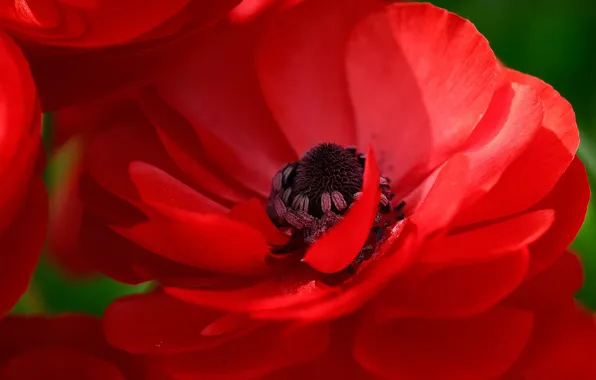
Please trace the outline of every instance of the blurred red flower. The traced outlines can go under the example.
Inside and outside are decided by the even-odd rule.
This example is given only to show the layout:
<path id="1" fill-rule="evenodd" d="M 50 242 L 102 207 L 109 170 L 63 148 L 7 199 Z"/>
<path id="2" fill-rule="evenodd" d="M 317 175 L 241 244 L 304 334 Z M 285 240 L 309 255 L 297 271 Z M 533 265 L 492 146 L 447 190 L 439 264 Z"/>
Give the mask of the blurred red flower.
<path id="1" fill-rule="evenodd" d="M 2 85 L 0 93 L 0 187 L 0 290 L 0 317 L 9 311 L 26 289 L 40 254 L 45 237 L 47 218 L 47 198 L 44 185 L 41 179 L 42 162 L 45 157 L 41 154 L 41 113 L 34 84 L 25 59 L 16 44 L 5 34 L 0 33 L 0 81 Z"/>
<path id="2" fill-rule="evenodd" d="M 248 0 L 235 9 L 242 0 L 149 0 L 141 2 L 114 0 L 23 0 L 4 3 L 0 8 L 0 25 L 18 40 L 22 46 L 29 61 L 40 92 L 44 110 L 48 111 L 121 88 L 141 84 L 162 70 L 184 50 L 185 41 L 188 37 L 203 31 L 232 11 L 233 20 L 242 21 L 251 17 L 276 0 Z"/>
<path id="3" fill-rule="evenodd" d="M 40 317 L 8 317 L 0 321 L 0 340 L 2 344 L 0 352 L 0 377 L 4 380 L 45 380 L 49 379 L 72 380 L 139 380 L 147 378 L 142 359 L 117 350 L 107 344 L 103 335 L 100 319 L 84 316 L 70 315 L 50 318 Z"/>
<path id="4" fill-rule="evenodd" d="M 348 378 L 459 379 L 517 378 L 525 373 L 547 373 L 559 363 L 536 363 L 561 348 L 595 342 L 592 322 L 573 304 L 573 293 L 581 282 L 581 268 L 572 254 L 563 254 L 583 222 L 590 192 L 585 171 L 575 154 L 580 139 L 571 106 L 553 89 L 538 79 L 501 67 L 486 41 L 468 21 L 428 4 L 397 4 L 360 0 L 313 0 L 263 17 L 247 25 L 223 25 L 195 46 L 194 53 L 139 94 L 65 110 L 57 121 L 99 124 L 85 139 L 86 150 L 71 190 L 79 195 L 58 210 L 55 226 L 70 226 L 53 237 L 54 246 L 75 252 L 82 263 L 126 283 L 156 280 L 163 286 L 155 293 L 118 300 L 106 313 L 106 331 L 112 344 L 131 352 L 160 354 L 153 363 L 176 378 L 254 378 L 305 362 L 314 363 L 314 372 L 345 370 Z M 570 369 L 562 360 L 561 373 Z"/>

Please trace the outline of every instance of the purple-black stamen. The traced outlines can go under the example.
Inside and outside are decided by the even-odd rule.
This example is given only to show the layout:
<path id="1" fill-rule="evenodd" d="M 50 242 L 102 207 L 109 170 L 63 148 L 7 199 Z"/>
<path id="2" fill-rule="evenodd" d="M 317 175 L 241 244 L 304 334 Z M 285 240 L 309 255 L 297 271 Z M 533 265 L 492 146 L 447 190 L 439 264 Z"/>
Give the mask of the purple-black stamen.
<path id="1" fill-rule="evenodd" d="M 314 242 L 326 231 L 339 222 L 350 207 L 361 195 L 366 156 L 353 147 L 345 148 L 337 144 L 322 143 L 309 150 L 298 162 L 290 163 L 276 173 L 272 181 L 272 186 L 267 205 L 267 212 L 272 221 L 279 227 L 290 231 L 291 237 L 290 243 L 292 250 L 287 246 L 274 248 L 273 253 L 288 253 L 300 246 L 304 247 Z M 391 180 L 381 175 L 380 180 L 381 197 L 374 226 L 371 232 L 375 242 L 366 244 L 355 259 L 352 265 L 357 265 L 372 256 L 383 238 L 384 232 L 390 224 L 387 220 L 395 216 L 399 219 L 403 219 L 404 201 L 394 207 L 390 204 L 394 196 L 390 188 Z"/>

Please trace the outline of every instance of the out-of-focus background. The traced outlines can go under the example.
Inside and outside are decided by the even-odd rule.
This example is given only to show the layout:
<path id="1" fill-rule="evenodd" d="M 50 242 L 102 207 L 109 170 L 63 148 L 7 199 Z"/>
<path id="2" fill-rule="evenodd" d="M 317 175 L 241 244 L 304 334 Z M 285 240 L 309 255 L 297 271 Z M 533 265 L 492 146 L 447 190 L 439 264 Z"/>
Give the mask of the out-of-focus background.
<path id="1" fill-rule="evenodd" d="M 433 4 L 443 7 L 471 20 L 490 42 L 493 49 L 504 64 L 520 71 L 537 76 L 553 86 L 574 106 L 582 137 L 579 153 L 589 172 L 593 189 L 596 184 L 596 4 L 585 0 L 433 0 Z M 29 290 L 13 311 L 21 313 L 38 313 L 81 312 L 97 315 L 115 298 L 122 295 L 145 291 L 150 285 L 129 286 L 100 277 L 90 280 L 80 281 L 69 279 L 44 258 L 41 262 Z M 592 202 L 583 229 L 572 246 L 583 258 L 585 269 L 585 285 L 576 297 L 592 309 L 596 309 L 596 207 Z M 64 161 L 59 159 L 50 169 L 47 176 L 50 186 L 59 178 L 60 168 L 64 166 Z"/>

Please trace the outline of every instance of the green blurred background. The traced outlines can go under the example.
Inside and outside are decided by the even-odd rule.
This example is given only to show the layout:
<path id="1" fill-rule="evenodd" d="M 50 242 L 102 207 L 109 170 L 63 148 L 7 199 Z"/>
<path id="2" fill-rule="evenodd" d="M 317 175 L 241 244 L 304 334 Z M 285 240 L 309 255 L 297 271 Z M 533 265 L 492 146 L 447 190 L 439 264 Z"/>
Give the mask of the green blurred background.
<path id="1" fill-rule="evenodd" d="M 596 102 L 596 3 L 583 0 L 556 1 L 552 0 L 435 0 L 434 4 L 448 9 L 470 19 L 487 38 L 499 58 L 508 66 L 539 77 L 552 85 L 573 104 L 582 136 L 582 140 L 579 153 L 590 174 L 592 186 L 596 183 Z M 115 298 L 121 295 L 145 291 L 149 285 L 143 285 L 135 287 L 120 284 L 106 278 L 97 278 L 84 282 L 71 280 L 62 274 L 44 258 L 40 264 L 29 290 L 13 311 L 21 313 L 36 313 L 83 312 L 100 316 L 103 309 Z M 578 294 L 578 298 L 591 308 L 596 309 L 596 256 L 591 253 L 596 247 L 596 220 L 592 203 L 583 228 L 573 246 L 581 255 L 584 261 L 586 277 L 584 287 Z M 48 169 L 47 177 L 50 187 L 60 178 L 58 168 L 63 166 L 63 159 Z"/>

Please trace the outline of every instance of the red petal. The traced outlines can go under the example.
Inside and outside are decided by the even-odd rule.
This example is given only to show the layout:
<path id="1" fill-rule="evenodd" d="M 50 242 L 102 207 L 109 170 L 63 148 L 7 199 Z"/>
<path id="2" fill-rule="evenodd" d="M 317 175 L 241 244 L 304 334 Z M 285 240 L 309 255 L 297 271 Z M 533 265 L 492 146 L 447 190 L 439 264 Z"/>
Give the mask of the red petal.
<path id="1" fill-rule="evenodd" d="M 212 272 L 227 274 L 250 275 L 262 274 L 268 271 L 265 259 L 271 249 L 259 231 L 249 225 L 235 221 L 226 216 L 214 214 L 205 214 L 173 209 L 159 204 L 150 205 L 158 210 L 162 216 L 156 216 L 151 221 L 140 223 L 130 227 L 110 226 L 113 230 L 152 252 L 174 261 Z"/>
<path id="2" fill-rule="evenodd" d="M 208 144 L 213 142 L 201 141 L 191 124 L 178 113 L 166 104 L 154 87 L 152 87 L 142 92 L 140 96 L 140 104 L 158 133 L 160 139 L 171 158 L 182 171 L 187 174 L 192 184 L 203 193 L 214 199 L 220 199 L 222 204 L 230 205 L 246 200 L 249 191 L 240 183 L 233 180 L 210 162 L 207 152 L 214 150 L 222 150 L 222 144 Z"/>
<path id="3" fill-rule="evenodd" d="M 151 205 L 156 203 L 176 209 L 186 210 L 191 212 L 214 213 L 222 213 L 226 211 L 226 208 L 209 199 L 157 167 L 140 161 L 134 161 L 129 164 L 128 169 L 131 180 L 134 184 L 141 202 L 145 204 Z"/>
<path id="4" fill-rule="evenodd" d="M 524 311 L 501 307 L 496 307 L 483 314 L 469 318 L 433 320 L 419 319 L 391 320 L 379 326 L 371 322 L 363 324 L 356 340 L 354 353 L 356 358 L 366 369 L 387 379 L 411 380 L 428 379 L 455 380 L 473 380 L 495 378 L 502 374 L 516 360 L 528 341 L 532 330 L 532 315 Z"/>
<path id="5" fill-rule="evenodd" d="M 124 376 L 114 365 L 103 359 L 81 352 L 75 350 L 60 348 L 43 348 L 35 350 L 31 350 L 13 357 L 0 368 L 0 378 L 8 380 L 45 380 L 49 379 L 72 380 L 82 379 L 95 380 L 127 380 Z"/>
<path id="6" fill-rule="evenodd" d="M 271 221 L 265 210 L 265 208 L 261 202 L 256 198 L 252 198 L 246 202 L 237 204 L 229 213 L 229 217 L 252 226 L 261 232 L 269 244 L 281 246 L 288 242 L 288 236 L 284 235 L 280 231 Z"/>
<path id="7" fill-rule="evenodd" d="M 141 161 L 154 166 L 183 181 L 185 177 L 172 162 L 165 151 L 152 127 L 143 116 L 137 105 L 124 103 L 114 109 L 104 109 L 104 126 L 105 130 L 93 136 L 86 150 L 85 162 L 90 174 L 102 187 L 142 209 L 146 205 L 141 200 L 129 173 L 129 165 L 135 161 Z M 111 153 L 106 155 L 106 150 Z"/>
<path id="8" fill-rule="evenodd" d="M 35 2 L 21 3 L 14 3 L 12 7 L 4 7 L 0 18 L 6 20 L 14 32 L 21 33 L 30 39 L 38 39 L 48 44 L 53 45 L 75 47 L 94 47 L 118 44 L 129 41 L 141 35 L 150 31 L 177 13 L 187 4 L 190 0 L 175 0 L 165 3 L 160 0 L 149 0 L 140 7 L 133 3 L 124 4 L 117 0 L 102 0 L 89 7 L 88 1 L 77 0 L 57 3 L 44 0 Z M 30 17 L 18 17 L 24 14 Z"/>
<path id="9" fill-rule="evenodd" d="M 221 317 L 228 315 L 238 315 L 202 308 L 192 304 L 183 302 L 159 292 L 155 292 L 150 294 L 136 295 L 118 299 L 106 309 L 103 320 L 107 340 L 116 347 L 132 353 L 159 354 L 168 354 L 214 347 L 248 333 L 258 327 L 260 323 L 245 319 L 241 324 L 229 325 L 228 331 L 216 328 L 215 323 L 221 323 Z"/>
<path id="10" fill-rule="evenodd" d="M 526 281 L 508 298 L 507 303 L 518 308 L 533 310 L 551 310 L 562 305 L 567 305 L 574 302 L 573 297 L 574 293 L 580 289 L 583 283 L 583 269 L 579 257 L 567 250 L 553 265 L 537 274 L 537 275 Z"/>
<path id="11" fill-rule="evenodd" d="M 398 241 L 386 250 L 382 249 L 379 253 L 382 258 L 360 268 L 357 276 L 343 287 L 331 287 L 312 280 L 307 282 L 293 281 L 287 273 L 282 279 L 263 281 L 256 285 L 235 290 L 223 291 L 165 288 L 167 293 L 182 300 L 203 306 L 249 313 L 256 318 L 267 320 L 297 320 L 320 321 L 334 319 L 358 310 L 389 281 L 404 270 L 413 261 L 418 245 L 418 237 L 413 230 L 405 228 L 400 234 Z"/>
<path id="12" fill-rule="evenodd" d="M 85 213 L 75 253 L 88 262 L 90 266 L 116 280 L 122 282 L 134 284 L 152 280 L 157 280 L 163 284 L 187 284 L 190 279 L 194 285 L 204 282 L 215 283 L 215 276 L 222 282 L 230 282 L 228 278 L 221 278 L 212 273 L 206 272 L 172 261 L 148 251 L 111 230 L 101 220 Z"/>
<path id="13" fill-rule="evenodd" d="M 525 248 L 543 235 L 556 219 L 553 210 L 542 210 L 527 213 L 503 221 L 467 231 L 433 239 L 425 247 L 424 252 L 420 257 L 419 261 L 424 264 L 437 264 L 452 265 L 482 261 L 489 261 L 509 252 Z"/>
<path id="14" fill-rule="evenodd" d="M 192 0 L 179 0 L 166 4 L 154 0 L 152 9 L 143 9 L 130 3 L 132 8 L 125 7 L 116 1 L 111 0 L 107 10 L 104 0 L 76 9 L 71 6 L 76 2 L 90 2 L 86 0 L 69 0 L 69 4 L 51 2 L 69 10 L 62 13 L 60 28 L 32 28 L 27 31 L 37 34 L 36 43 L 27 43 L 24 48 L 40 93 L 44 110 L 49 111 L 90 99 L 94 99 L 121 89 L 141 86 L 154 79 L 161 70 L 171 68 L 187 50 L 189 40 L 208 25 L 222 18 L 239 0 L 200 1 Z M 97 15 L 98 19 L 82 20 L 92 10 L 109 12 Z M 51 0 L 27 1 L 27 4 L 50 4 Z M 87 49 L 87 45 L 104 45 L 100 48 Z M 131 41 L 132 34 L 139 34 L 139 38 Z M 125 25 L 113 24 L 115 19 Z M 46 47 L 57 44 L 65 47 Z M 119 40 L 122 45 L 113 45 Z M 148 24 L 160 25 L 154 28 Z M 147 12 L 153 13 L 148 19 Z M 72 45 L 82 47 L 73 49 Z M 178 12 L 181 5 L 185 7 Z M 89 28 L 94 28 L 91 34 Z M 74 26 L 74 30 L 67 27 Z"/>
<path id="15" fill-rule="evenodd" d="M 590 197 L 590 188 L 587 174 L 581 161 L 576 157 L 571 163 L 556 185 L 548 195 L 534 207 L 534 209 L 551 208 L 555 210 L 555 221 L 549 230 L 538 240 L 530 246 L 531 260 L 530 273 L 535 273 L 547 267 L 556 261 L 573 240 L 581 227 L 585 217 Z"/>
<path id="16" fill-rule="evenodd" d="M 521 377 L 525 380 L 564 379 L 591 379 L 596 378 L 596 365 L 594 359 L 596 355 L 596 326 L 593 315 L 573 304 L 569 303 L 567 307 L 535 314 L 535 328 L 532 338 L 521 359 L 511 373 Z"/>
<path id="17" fill-rule="evenodd" d="M 165 287 L 165 292 L 174 297 L 188 302 L 207 307 L 256 314 L 261 311 L 270 311 L 274 316 L 279 308 L 296 306 L 302 303 L 322 298 L 329 292 L 339 293 L 325 286 L 319 288 L 313 281 L 298 289 L 295 283 L 288 284 L 283 281 L 265 280 L 255 285 L 239 289 L 227 290 L 217 290 L 187 289 L 171 287 Z"/>
<path id="18" fill-rule="evenodd" d="M 249 21 L 265 9 L 271 6 L 275 3 L 281 1 L 277 0 L 244 0 L 232 10 L 229 15 L 230 19 L 236 22 L 244 22 Z"/>
<path id="19" fill-rule="evenodd" d="M 388 5 L 383 11 L 371 14 L 355 28 L 348 42 L 346 60 L 348 84 L 354 105 L 359 146 L 372 144 L 378 152 L 383 173 L 407 189 L 443 162 L 461 147 L 487 109 L 497 84 L 497 62 L 486 40 L 469 21 L 430 4 L 410 3 Z M 405 183 L 401 179 L 413 168 L 419 174 Z"/>
<path id="20" fill-rule="evenodd" d="M 19 211 L 22 202 L 27 194 L 29 178 L 36 167 L 41 138 L 41 116 L 34 82 L 29 69 L 28 64 L 17 45 L 6 35 L 0 31 L 0 81 L 2 88 L 0 95 L 0 102 L 3 106 L 0 116 L 0 176 L 2 183 L 0 190 L 0 231 L 4 230 Z"/>
<path id="21" fill-rule="evenodd" d="M 356 141 L 353 113 L 345 76 L 345 45 L 351 31 L 358 20 L 371 10 L 374 5 L 378 5 L 377 1 L 332 0 L 307 2 L 291 8 L 277 17 L 273 17 L 267 26 L 256 57 L 259 76 L 265 99 L 282 130 L 288 138 L 295 151 L 301 154 L 319 143 L 334 142 L 343 145 L 354 145 Z"/>
<path id="22" fill-rule="evenodd" d="M 533 140 L 541 127 L 544 112 L 541 100 L 536 91 L 531 87 L 509 82 L 503 85 L 496 91 L 487 111 L 470 137 L 466 153 L 470 160 L 471 181 L 470 186 L 472 190 L 469 195 L 475 200 L 494 186 L 502 174 Z"/>
<path id="23" fill-rule="evenodd" d="M 362 191 L 362 197 L 354 203 L 344 218 L 328 232 L 310 247 L 302 260 L 318 271 L 324 273 L 332 273 L 339 272 L 349 266 L 364 246 L 369 235 L 376 215 L 380 197 L 379 185 L 380 173 L 373 150 L 369 147 L 366 157 Z"/>
<path id="24" fill-rule="evenodd" d="M 573 159 L 579 143 L 579 137 L 572 106 L 551 87 L 535 78 L 509 70 L 508 74 L 514 82 L 530 85 L 538 92 L 542 100 L 545 112 L 542 127 L 529 145 L 524 151 L 505 171 L 493 189 L 461 217 L 467 221 L 480 221 L 514 214 L 535 204 L 550 192 Z M 511 190 L 515 188 L 515 196 L 511 196 Z"/>
<path id="25" fill-rule="evenodd" d="M 0 316 L 6 313 L 26 290 L 42 250 L 46 234 L 46 227 L 48 215 L 48 203 L 44 185 L 41 178 L 33 178 L 26 198 L 18 215 L 0 235 L 0 246 L 2 250 L 0 254 L 0 267 L 2 271 L 0 278 L 0 289 L 4 289 L 0 298 Z"/>
<path id="26" fill-rule="evenodd" d="M 179 355 L 161 356 L 155 360 L 156 366 L 174 378 L 181 380 L 189 380 L 199 378 L 203 380 L 229 380 L 258 378 L 281 368 L 309 361 L 321 354 L 328 345 L 329 335 L 328 324 L 302 326 L 271 324 L 252 333 L 211 349 L 185 353 Z"/>
<path id="27" fill-rule="evenodd" d="M 379 320 L 401 316 L 448 317 L 457 317 L 471 315 L 485 311 L 510 294 L 521 284 L 525 277 L 528 265 L 528 256 L 527 251 L 518 251 L 487 262 L 458 266 L 439 268 L 421 266 L 403 274 L 379 296 L 376 303 Z"/>
<path id="28" fill-rule="evenodd" d="M 240 26 L 229 26 L 215 30 L 207 40 L 194 47 L 191 55 L 158 84 L 159 92 L 165 101 L 194 127 L 196 133 L 212 163 L 242 183 L 266 197 L 269 192 L 273 175 L 288 162 L 297 161 L 297 156 L 278 128 L 263 100 L 254 65 L 253 58 L 259 23 Z M 207 143 L 215 138 L 228 148 L 224 151 L 215 149 Z M 234 157 L 224 153 L 228 151 L 234 152 Z M 234 112 L 229 111 L 230 104 L 233 104 Z"/>
<path id="29" fill-rule="evenodd" d="M 330 345 L 324 353 L 313 361 L 290 367 L 284 369 L 264 378 L 263 380 L 293 380 L 316 379 L 335 379 L 358 380 L 378 380 L 381 379 L 371 373 L 364 370 L 355 360 L 353 356 L 354 335 L 358 328 L 361 320 L 360 316 L 356 315 L 333 321 L 331 325 L 331 334 Z"/>
<path id="30" fill-rule="evenodd" d="M 412 212 L 411 221 L 418 226 L 420 235 L 424 237 L 429 236 L 433 233 L 447 227 L 459 210 L 460 203 L 467 192 L 469 177 L 469 163 L 465 155 L 457 155 L 449 160 L 443 167 L 438 170 L 438 174 L 434 180 L 430 189 L 426 195 L 422 195 L 422 203 Z M 419 194 L 411 194 L 406 200 L 406 208 L 411 206 L 410 198 L 420 196 Z"/>

